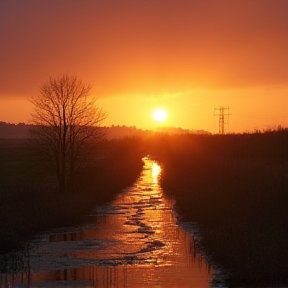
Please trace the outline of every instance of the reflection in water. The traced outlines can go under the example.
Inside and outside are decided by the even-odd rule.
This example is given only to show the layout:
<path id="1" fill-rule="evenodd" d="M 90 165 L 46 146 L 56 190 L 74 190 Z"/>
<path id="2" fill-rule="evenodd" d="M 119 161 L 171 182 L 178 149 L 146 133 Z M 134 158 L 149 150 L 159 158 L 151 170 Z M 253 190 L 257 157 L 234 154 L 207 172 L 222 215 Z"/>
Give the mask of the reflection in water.
<path id="1" fill-rule="evenodd" d="M 156 184 L 158 183 L 158 178 L 160 174 L 161 170 L 161 167 L 155 162 L 153 162 L 152 165 L 152 171 L 153 183 Z"/>
<path id="2" fill-rule="evenodd" d="M 43 235 L 31 243 L 25 252 L 7 256 L 1 260 L 1 266 L 6 268 L 1 270 L 0 281 L 0 287 L 17 287 L 22 284 L 31 287 L 143 287 L 211 287 L 210 283 L 213 272 L 195 249 L 193 236 L 177 225 L 173 208 L 174 201 L 164 196 L 161 188 L 158 183 L 158 178 L 162 168 L 156 162 L 144 157 L 145 164 L 141 175 L 135 183 L 117 196 L 115 200 L 107 206 L 99 207 L 89 216 L 86 224 L 82 227 L 62 229 Z"/>

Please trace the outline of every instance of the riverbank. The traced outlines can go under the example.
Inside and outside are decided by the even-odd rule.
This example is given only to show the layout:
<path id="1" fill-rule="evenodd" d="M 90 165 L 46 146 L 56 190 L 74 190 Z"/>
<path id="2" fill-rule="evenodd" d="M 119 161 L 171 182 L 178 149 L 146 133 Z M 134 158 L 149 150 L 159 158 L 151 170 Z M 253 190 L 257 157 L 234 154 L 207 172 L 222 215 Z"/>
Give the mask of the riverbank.
<path id="1" fill-rule="evenodd" d="M 268 133 L 259 134 L 212 136 L 174 136 L 158 139 L 158 150 L 154 148 L 154 153 L 158 155 L 162 163 L 162 174 L 161 181 L 165 192 L 175 195 L 178 210 L 183 219 L 200 223 L 202 236 L 200 245 L 211 261 L 221 266 L 227 273 L 226 282 L 229 287 L 242 286 L 288 286 L 288 266 L 287 262 L 288 250 L 287 242 L 288 228 L 288 212 L 287 208 L 288 198 L 288 130 Z"/>
<path id="2" fill-rule="evenodd" d="M 31 163 L 31 151 L 27 150 L 27 143 L 22 140 L 0 140 L 0 147 L 0 192 L 0 247 L 1 253 L 20 249 L 24 243 L 36 234 L 50 229 L 78 224 L 93 207 L 111 201 L 119 191 L 134 182 L 139 174 L 143 165 L 139 151 L 134 138 L 114 141 L 109 141 L 101 145 L 102 158 L 95 162 L 91 162 L 82 172 L 77 175 L 73 192 L 62 195 L 58 193 L 50 174 L 40 164 Z"/>

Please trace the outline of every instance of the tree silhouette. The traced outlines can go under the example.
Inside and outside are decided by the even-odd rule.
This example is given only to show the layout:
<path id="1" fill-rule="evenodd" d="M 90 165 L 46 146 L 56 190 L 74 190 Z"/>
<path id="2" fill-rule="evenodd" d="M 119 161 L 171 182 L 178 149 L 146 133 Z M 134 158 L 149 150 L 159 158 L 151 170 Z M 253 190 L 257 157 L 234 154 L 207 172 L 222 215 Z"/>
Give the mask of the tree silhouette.
<path id="1" fill-rule="evenodd" d="M 41 86 L 39 94 L 31 99 L 31 102 L 34 106 L 34 112 L 32 115 L 32 122 L 34 125 L 31 134 L 41 152 L 41 156 L 45 156 L 45 160 L 53 170 L 57 178 L 60 192 L 66 193 L 70 185 L 77 169 L 82 165 L 87 151 L 88 144 L 103 138 L 103 131 L 100 127 L 101 122 L 107 117 L 106 113 L 96 105 L 96 99 L 90 96 L 91 85 L 84 83 L 75 76 L 64 75 L 57 78 L 50 77 L 48 81 Z"/>

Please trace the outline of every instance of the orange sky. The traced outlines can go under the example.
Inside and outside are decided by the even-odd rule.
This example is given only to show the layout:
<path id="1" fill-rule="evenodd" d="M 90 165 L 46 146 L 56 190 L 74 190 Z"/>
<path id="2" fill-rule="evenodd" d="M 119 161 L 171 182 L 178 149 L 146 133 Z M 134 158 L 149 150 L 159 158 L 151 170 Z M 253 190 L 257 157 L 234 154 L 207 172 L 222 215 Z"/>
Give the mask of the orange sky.
<path id="1" fill-rule="evenodd" d="M 223 105 L 230 107 L 229 132 L 253 131 L 255 129 L 264 129 L 278 125 L 288 126 L 288 1 L 284 0 L 194 0 L 40 0 L 1 0 L 0 5 L 0 33 L 1 37 L 0 54 L 0 121 L 19 122 L 28 122 L 31 110 L 28 98 L 36 94 L 40 86 L 50 76 L 59 76 L 66 73 L 73 74 L 93 85 L 93 94 L 99 97 L 99 103 L 109 114 L 105 124 L 134 125 L 139 128 L 152 128 L 158 125 L 151 118 L 152 108 L 161 106 L 167 109 L 169 115 L 164 125 L 181 127 L 191 129 L 202 129 L 217 133 L 218 129 L 218 119 L 214 115 L 214 108 Z"/>

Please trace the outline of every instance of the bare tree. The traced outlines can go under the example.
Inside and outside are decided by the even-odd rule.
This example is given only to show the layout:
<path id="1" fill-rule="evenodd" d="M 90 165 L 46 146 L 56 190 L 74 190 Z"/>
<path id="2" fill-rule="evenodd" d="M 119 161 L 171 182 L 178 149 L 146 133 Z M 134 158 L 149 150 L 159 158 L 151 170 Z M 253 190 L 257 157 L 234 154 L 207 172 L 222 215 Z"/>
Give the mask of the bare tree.
<path id="1" fill-rule="evenodd" d="M 34 107 L 34 112 L 31 116 L 34 127 L 31 132 L 34 139 L 36 140 L 37 146 L 56 174 L 59 186 L 60 192 L 66 192 L 74 176 L 77 169 L 81 166 L 87 145 L 92 141 L 99 140 L 103 135 L 103 130 L 100 125 L 107 115 L 103 110 L 96 105 L 96 99 L 90 96 L 91 85 L 85 84 L 75 76 L 64 75 L 58 78 L 50 77 L 48 81 L 41 86 L 39 95 L 30 99 Z"/>

